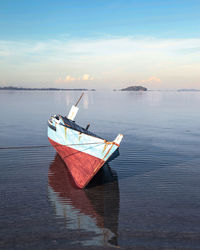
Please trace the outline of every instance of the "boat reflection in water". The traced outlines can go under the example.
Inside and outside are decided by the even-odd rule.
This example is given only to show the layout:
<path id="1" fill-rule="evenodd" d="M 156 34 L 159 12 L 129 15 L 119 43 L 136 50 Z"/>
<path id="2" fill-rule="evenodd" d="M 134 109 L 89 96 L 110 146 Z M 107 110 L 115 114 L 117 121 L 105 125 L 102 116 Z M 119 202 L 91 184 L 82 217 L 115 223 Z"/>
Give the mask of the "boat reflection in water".
<path id="1" fill-rule="evenodd" d="M 118 218 L 119 212 L 119 196 L 118 179 L 116 173 L 107 165 L 101 169 L 87 187 L 86 189 L 77 189 L 67 168 L 58 154 L 57 154 L 49 169 L 49 180 L 48 193 L 49 199 L 55 208 L 56 216 L 66 218 L 66 228 L 73 230 L 83 230 L 89 233 L 93 232 L 96 235 L 90 240 L 84 241 L 82 245 L 98 245 L 102 246 L 117 245 Z"/>

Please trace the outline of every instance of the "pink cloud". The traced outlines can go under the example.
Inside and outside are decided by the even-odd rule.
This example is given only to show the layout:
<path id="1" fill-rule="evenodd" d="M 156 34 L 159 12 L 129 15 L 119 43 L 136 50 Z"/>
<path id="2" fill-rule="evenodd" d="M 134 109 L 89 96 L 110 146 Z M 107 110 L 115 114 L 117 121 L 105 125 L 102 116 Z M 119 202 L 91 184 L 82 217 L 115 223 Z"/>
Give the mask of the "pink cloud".
<path id="1" fill-rule="evenodd" d="M 82 77 L 78 77 L 76 78 L 72 76 L 68 75 L 64 78 L 59 77 L 59 78 L 55 80 L 55 83 L 65 83 L 75 81 L 90 81 L 94 80 L 94 77 L 93 77 L 88 74 L 83 74 L 83 75 Z"/>
<path id="2" fill-rule="evenodd" d="M 147 82 L 152 83 L 161 83 L 161 79 L 154 76 L 153 76 L 148 79 L 140 81 L 142 83 L 149 83 Z"/>

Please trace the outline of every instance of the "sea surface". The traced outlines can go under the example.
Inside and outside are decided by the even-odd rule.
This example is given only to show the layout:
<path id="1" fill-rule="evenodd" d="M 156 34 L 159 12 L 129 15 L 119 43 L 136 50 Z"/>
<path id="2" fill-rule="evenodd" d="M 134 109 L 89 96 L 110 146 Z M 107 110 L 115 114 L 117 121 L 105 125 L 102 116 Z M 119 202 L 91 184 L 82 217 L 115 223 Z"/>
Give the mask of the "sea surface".
<path id="1" fill-rule="evenodd" d="M 200 92 L 166 92 L 158 91 L 138 92 L 100 91 L 86 92 L 79 106 L 76 122 L 85 127 L 89 122 L 91 131 L 108 140 L 113 140 L 119 132 L 125 135 L 120 147 L 120 155 L 102 169 L 87 189 L 81 190 L 74 187 L 71 177 L 65 165 L 48 142 L 47 133 L 47 121 L 50 116 L 56 114 L 67 115 L 72 104 L 76 102 L 82 92 L 74 91 L 0 91 L 0 249 L 139 249 L 200 249 L 200 96 Z"/>

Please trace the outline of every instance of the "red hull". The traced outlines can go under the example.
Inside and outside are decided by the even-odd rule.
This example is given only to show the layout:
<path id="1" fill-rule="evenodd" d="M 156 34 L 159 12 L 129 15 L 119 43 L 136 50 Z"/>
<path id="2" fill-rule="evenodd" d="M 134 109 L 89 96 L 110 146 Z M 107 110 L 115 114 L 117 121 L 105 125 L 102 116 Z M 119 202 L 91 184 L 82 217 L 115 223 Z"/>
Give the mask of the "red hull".
<path id="1" fill-rule="evenodd" d="M 72 148 L 62 145 L 59 144 L 55 142 L 49 138 L 49 140 L 52 145 L 56 150 L 67 166 L 76 184 L 79 188 L 84 188 L 104 164 L 105 162 L 102 160 L 96 157 L 90 155 L 86 153 L 78 151 Z"/>

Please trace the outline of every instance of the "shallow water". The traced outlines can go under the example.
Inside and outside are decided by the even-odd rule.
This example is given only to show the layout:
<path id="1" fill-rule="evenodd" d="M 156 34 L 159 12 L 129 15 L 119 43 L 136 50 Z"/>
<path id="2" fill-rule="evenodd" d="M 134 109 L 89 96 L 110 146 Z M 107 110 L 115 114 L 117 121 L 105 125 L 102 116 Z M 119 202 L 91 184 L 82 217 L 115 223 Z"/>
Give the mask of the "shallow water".
<path id="1" fill-rule="evenodd" d="M 200 119 L 199 115 L 200 99 L 200 92 L 161 92 L 157 91 L 147 92 L 86 92 L 80 106 L 76 121 L 84 127 L 90 122 L 91 126 L 91 131 L 109 140 L 113 140 L 118 133 L 123 133 L 124 137 L 120 149 L 120 156 L 105 166 L 87 190 L 80 190 L 75 188 L 68 171 L 60 158 L 49 144 L 47 137 L 47 120 L 51 114 L 67 114 L 71 106 L 78 98 L 81 92 L 39 91 L 0 91 L 0 231 L 0 249 L 47 249 L 86 248 L 111 247 L 151 249 L 187 249 L 200 248 L 200 138 Z"/>

